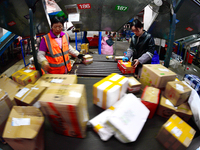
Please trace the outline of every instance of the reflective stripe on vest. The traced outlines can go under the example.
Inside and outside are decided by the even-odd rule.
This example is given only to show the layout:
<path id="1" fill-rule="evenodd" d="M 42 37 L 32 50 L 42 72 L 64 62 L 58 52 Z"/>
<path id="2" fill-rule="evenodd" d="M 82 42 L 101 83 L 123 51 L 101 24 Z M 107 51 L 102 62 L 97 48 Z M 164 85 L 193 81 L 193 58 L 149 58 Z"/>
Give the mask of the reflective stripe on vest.
<path id="1" fill-rule="evenodd" d="M 50 42 L 49 36 L 47 35 L 45 35 L 49 50 L 50 54 L 47 53 L 46 55 L 53 58 L 59 57 L 64 55 L 68 54 L 68 51 L 63 52 L 63 53 L 62 55 L 62 52 L 54 55 L 53 52 Z M 58 67 L 65 66 L 65 63 L 63 62 L 64 63 L 56 64 L 49 63 L 50 67 Z M 65 61 L 66 63 L 66 65 L 71 62 L 69 61 L 71 60 Z M 69 45 L 69 42 L 67 38 L 67 37 L 66 33 L 65 36 L 67 40 L 67 41 Z"/>
<path id="2" fill-rule="evenodd" d="M 51 67 L 58 67 L 65 66 L 65 63 L 60 63 L 62 64 L 50 64 Z M 71 61 L 69 60 L 64 62 L 66 62 L 66 64 L 67 64 Z"/>

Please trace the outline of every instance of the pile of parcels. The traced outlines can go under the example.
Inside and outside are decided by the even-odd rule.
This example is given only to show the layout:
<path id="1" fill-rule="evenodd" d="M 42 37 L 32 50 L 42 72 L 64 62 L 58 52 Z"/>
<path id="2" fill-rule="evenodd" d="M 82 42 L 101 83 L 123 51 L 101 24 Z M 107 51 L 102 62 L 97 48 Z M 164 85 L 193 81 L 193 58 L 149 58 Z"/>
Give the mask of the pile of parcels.
<path id="1" fill-rule="evenodd" d="M 168 119 L 167 123 L 163 124 L 156 138 L 161 144 L 168 149 L 184 149 L 189 146 L 196 132 L 187 122 L 194 114 L 187 102 L 191 95 L 192 89 L 182 81 L 175 81 L 176 74 L 163 66 L 159 64 L 153 64 L 151 65 L 144 65 L 143 67 L 140 82 L 133 77 L 128 77 L 114 73 L 109 75 L 93 85 L 93 103 L 102 108 L 103 112 L 89 120 L 87 105 L 87 98 L 85 85 L 81 84 L 77 84 L 77 75 L 71 75 L 46 74 L 40 77 L 38 71 L 24 68 L 13 74 L 11 79 L 2 74 L 0 78 L 0 135 L 13 149 L 26 150 L 28 145 L 30 150 L 35 149 L 44 149 L 44 116 L 48 119 L 54 132 L 67 136 L 82 138 L 86 137 L 86 128 L 88 124 L 92 125 L 94 130 L 104 142 L 113 136 L 123 143 L 135 142 L 147 120 L 152 118 L 155 113 Z M 142 96 L 139 98 L 133 95 L 143 89 Z"/>

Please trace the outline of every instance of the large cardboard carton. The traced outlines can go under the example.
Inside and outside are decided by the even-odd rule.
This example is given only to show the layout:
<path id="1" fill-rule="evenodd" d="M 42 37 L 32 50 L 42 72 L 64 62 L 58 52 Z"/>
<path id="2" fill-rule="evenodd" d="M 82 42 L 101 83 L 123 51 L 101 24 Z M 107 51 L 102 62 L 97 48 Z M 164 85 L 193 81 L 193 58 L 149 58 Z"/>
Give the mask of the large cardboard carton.
<path id="1" fill-rule="evenodd" d="M 164 96 L 170 100 L 174 106 L 178 106 L 182 104 L 187 101 L 191 93 L 191 89 L 181 81 L 170 81 L 172 82 L 168 82 L 165 89 L 164 94 Z"/>
<path id="2" fill-rule="evenodd" d="M 146 86 L 142 94 L 141 99 L 142 103 L 150 110 L 150 113 L 148 117 L 150 120 L 154 115 L 155 113 L 160 100 L 160 89 L 148 86 Z"/>
<path id="3" fill-rule="evenodd" d="M 189 103 L 184 103 L 177 107 L 174 106 L 168 99 L 163 96 L 162 95 L 160 102 L 160 103 L 157 110 L 157 114 L 161 116 L 166 118 L 170 118 L 173 114 L 175 114 L 185 121 L 187 122 L 192 116 L 192 112 L 188 104 Z"/>
<path id="4" fill-rule="evenodd" d="M 23 68 L 21 69 L 16 72 L 12 74 L 12 79 L 18 83 L 24 86 L 30 83 L 34 84 L 40 76 L 39 71 L 25 68 Z"/>
<path id="5" fill-rule="evenodd" d="M 125 74 L 130 74 L 135 72 L 135 68 L 133 68 L 133 65 L 132 67 L 131 62 L 123 62 L 122 60 L 118 60 L 118 62 L 117 66 L 122 73 Z"/>
<path id="6" fill-rule="evenodd" d="M 59 74 L 46 74 L 42 75 L 36 82 L 35 85 L 38 85 L 48 87 L 52 85 L 53 84 L 76 84 L 77 82 L 77 75 L 60 74 Z"/>
<path id="7" fill-rule="evenodd" d="M 4 128 L 5 125 L 10 112 L 13 106 L 13 105 L 7 93 L 1 89 L 0 90 L 0 137 L 2 136 Z"/>
<path id="8" fill-rule="evenodd" d="M 140 133 L 148 117 L 149 113 L 149 109 L 137 98 L 134 97 L 132 93 L 130 93 L 126 95 L 120 100 L 120 105 L 110 116 L 107 122 L 107 123 L 112 129 L 114 133 L 115 138 L 124 143 L 135 142 Z"/>
<path id="9" fill-rule="evenodd" d="M 9 97 L 14 105 L 16 105 L 14 99 L 15 94 L 21 89 L 24 87 L 25 86 L 23 86 L 16 82 L 11 79 L 5 75 L 4 74 L 0 76 L 0 89 L 2 89 L 6 92 L 7 92 Z"/>
<path id="10" fill-rule="evenodd" d="M 195 130 L 180 118 L 177 115 L 173 114 L 169 119 L 161 128 L 156 138 L 166 149 L 173 150 L 183 150 L 187 148 L 190 144 L 196 132 Z"/>
<path id="11" fill-rule="evenodd" d="M 40 106 L 36 104 L 40 102 L 37 102 L 39 98 L 46 88 L 47 87 L 31 84 L 29 84 L 27 85 L 16 94 L 14 98 L 16 102 L 17 105 L 20 106 L 33 106 L 33 105 L 39 108 Z"/>
<path id="12" fill-rule="evenodd" d="M 111 74 L 93 85 L 93 103 L 100 107 L 104 109 L 106 109 L 113 105 L 116 102 L 126 93 L 128 85 L 128 78 L 127 78 L 124 76 L 120 75 L 116 73 L 113 73 Z"/>
<path id="13" fill-rule="evenodd" d="M 38 108 L 31 106 L 14 106 L 11 111 L 9 116 L 3 133 L 3 137 L 4 139 L 13 149 L 18 150 L 44 150 L 44 133 L 43 135 L 44 127 L 43 125 L 44 121 L 44 117 L 42 113 Z"/>
<path id="14" fill-rule="evenodd" d="M 142 70 L 140 80 L 142 87 L 140 88 L 144 89 L 146 85 L 147 86 L 152 86 L 160 89 L 164 89 L 168 81 L 174 81 L 176 77 L 176 73 L 173 72 L 167 68 L 160 64 L 144 64 Z"/>
<path id="15" fill-rule="evenodd" d="M 141 84 L 138 80 L 133 77 L 128 77 L 128 92 L 135 93 L 139 92 L 141 88 Z"/>
<path id="16" fill-rule="evenodd" d="M 87 103 L 86 96 L 85 85 L 79 84 L 61 85 L 63 84 L 56 84 L 53 86 L 48 87 L 40 98 L 39 100 L 41 107 L 42 112 L 47 116 L 50 123 L 54 131 L 57 133 L 69 136 L 80 138 L 84 138 L 86 135 L 86 125 L 89 118 L 87 110 Z"/>

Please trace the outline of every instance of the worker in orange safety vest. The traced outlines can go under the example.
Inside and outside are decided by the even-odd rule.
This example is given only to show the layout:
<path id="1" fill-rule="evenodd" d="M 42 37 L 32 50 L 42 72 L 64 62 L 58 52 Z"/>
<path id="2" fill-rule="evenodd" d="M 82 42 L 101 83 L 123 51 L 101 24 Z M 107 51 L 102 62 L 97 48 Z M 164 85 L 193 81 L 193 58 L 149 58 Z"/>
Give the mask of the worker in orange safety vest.
<path id="1" fill-rule="evenodd" d="M 41 41 L 39 50 L 37 55 L 38 61 L 41 65 L 44 70 L 51 74 L 66 74 L 66 73 L 71 71 L 71 63 L 69 58 L 69 54 L 70 54 L 74 57 L 79 57 L 77 58 L 82 59 L 84 55 L 83 54 L 79 54 L 79 52 L 72 47 L 69 43 L 69 37 L 67 33 L 62 32 L 63 27 L 64 23 L 64 19 L 62 17 L 54 16 L 51 20 L 51 29 L 49 33 L 43 37 Z"/>

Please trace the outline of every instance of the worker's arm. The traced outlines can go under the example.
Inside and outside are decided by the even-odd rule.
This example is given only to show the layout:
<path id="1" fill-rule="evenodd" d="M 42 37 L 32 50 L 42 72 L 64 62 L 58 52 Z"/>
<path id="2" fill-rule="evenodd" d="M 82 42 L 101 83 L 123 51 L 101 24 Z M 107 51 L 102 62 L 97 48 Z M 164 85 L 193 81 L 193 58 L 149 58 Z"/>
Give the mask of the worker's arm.
<path id="1" fill-rule="evenodd" d="M 50 67 L 48 62 L 45 56 L 46 54 L 46 52 L 42 51 L 38 51 L 37 55 L 38 63 L 40 63 L 42 68 L 48 72 L 48 71 Z"/>
<path id="2" fill-rule="evenodd" d="M 70 45 L 69 46 L 69 52 L 73 57 L 77 57 L 79 54 L 80 53 L 76 50 Z"/>

